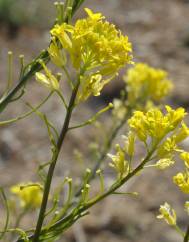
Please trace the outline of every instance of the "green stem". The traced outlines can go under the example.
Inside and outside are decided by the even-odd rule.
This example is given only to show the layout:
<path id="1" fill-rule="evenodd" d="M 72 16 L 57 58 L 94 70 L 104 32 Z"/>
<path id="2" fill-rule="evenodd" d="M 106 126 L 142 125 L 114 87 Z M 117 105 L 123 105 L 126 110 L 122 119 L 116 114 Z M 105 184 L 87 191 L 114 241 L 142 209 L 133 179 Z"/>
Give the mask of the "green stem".
<path id="1" fill-rule="evenodd" d="M 84 127 L 88 125 L 90 125 L 95 122 L 98 118 L 100 116 L 104 113 L 107 112 L 111 107 L 112 109 L 112 104 L 109 104 L 109 105 L 99 111 L 89 119 L 86 121 L 80 124 L 69 128 L 69 130 L 71 130 Z"/>
<path id="2" fill-rule="evenodd" d="M 188 242 L 189 240 L 189 225 L 188 225 L 186 233 L 184 237 L 184 238 L 183 242 Z"/>
<path id="3" fill-rule="evenodd" d="M 105 158 L 106 158 L 107 154 L 111 148 L 114 140 L 116 137 L 118 133 L 124 125 L 127 120 L 130 116 L 131 114 L 131 110 L 129 110 L 129 111 L 125 116 L 121 122 L 119 122 L 113 130 L 109 137 L 101 154 L 99 158 L 95 164 L 95 166 L 93 167 L 91 175 L 89 179 L 89 182 L 95 178 L 96 172 L 100 167 Z M 75 196 L 76 197 L 80 196 L 82 188 L 81 186 L 76 193 Z"/>
<path id="4" fill-rule="evenodd" d="M 131 172 L 125 177 L 117 182 L 113 184 L 113 185 L 109 190 L 105 192 L 100 196 L 99 196 L 85 204 L 80 204 L 75 208 L 74 208 L 70 214 L 56 222 L 56 223 L 46 230 L 45 228 L 41 233 L 42 236 L 45 236 L 46 233 L 51 233 L 51 231 L 57 231 L 57 233 L 60 229 L 60 233 L 62 231 L 60 228 L 62 225 L 65 229 L 67 228 L 75 222 L 76 218 L 77 218 L 83 214 L 91 207 L 100 201 L 104 199 L 115 192 L 118 189 L 125 183 L 138 173 L 140 171 L 144 168 L 145 164 L 147 163 L 154 152 L 155 150 L 155 146 L 147 155 L 139 165 Z M 16 241 L 19 242 L 23 242 L 22 238 Z M 33 239 L 34 237 L 34 235 L 32 235 L 28 238 Z M 36 242 L 40 240 L 34 240 Z"/>
<path id="5" fill-rule="evenodd" d="M 107 154 L 111 148 L 116 137 L 118 133 L 123 127 L 128 119 L 131 115 L 132 111 L 133 110 L 129 109 L 127 114 L 125 116 L 116 126 L 113 130 L 113 132 L 111 133 L 109 138 L 108 139 L 107 143 L 106 143 L 104 148 L 99 158 L 92 171 L 92 173 L 90 179 L 91 180 L 93 179 L 96 174 L 96 172 L 100 167 L 101 164 L 105 158 L 106 158 Z"/>
<path id="6" fill-rule="evenodd" d="M 38 57 L 36 57 L 34 61 L 28 65 L 26 66 L 29 67 L 30 67 L 28 71 L 22 75 L 22 76 L 19 82 L 12 91 L 11 91 L 4 97 L 0 101 L 0 113 L 4 111 L 4 110 L 11 101 L 16 95 L 26 84 L 29 79 L 34 76 L 36 72 L 41 70 L 42 68 L 41 64 L 37 61 L 40 59 L 41 59 L 47 63 L 50 59 L 49 54 L 47 50 L 46 50 L 42 52 L 42 54 Z M 77 10 L 85 0 L 75 0 L 73 4 L 71 16 L 73 16 Z M 67 20 L 69 19 L 65 19 L 65 22 L 69 21 Z"/>
<path id="7" fill-rule="evenodd" d="M 66 67 L 64 66 L 62 66 L 62 68 L 65 73 L 68 80 L 68 82 L 72 90 L 73 90 L 74 86 L 72 80 L 68 71 Z"/>
<path id="8" fill-rule="evenodd" d="M 53 155 L 51 164 L 50 164 L 46 180 L 44 190 L 42 202 L 38 219 L 34 236 L 33 241 L 34 242 L 38 242 L 43 223 L 45 216 L 46 209 L 49 195 L 51 184 L 55 168 L 59 154 L 63 143 L 68 130 L 72 112 L 75 104 L 75 101 L 78 90 L 80 84 L 80 80 L 78 78 L 78 81 L 72 93 L 68 107 L 65 119 L 61 133 L 57 142 L 57 149 L 55 153 Z"/>
<path id="9" fill-rule="evenodd" d="M 25 85 L 28 80 L 29 79 L 38 71 L 42 69 L 42 67 L 38 61 L 36 60 L 41 59 L 46 60 L 47 63 L 49 60 L 49 55 L 47 51 L 44 51 L 41 55 L 34 60 L 32 65 L 30 69 L 29 67 L 29 71 L 24 74 L 20 81 L 12 91 L 6 96 L 1 100 L 0 105 L 0 112 L 2 112 L 15 96 Z"/>
<path id="10" fill-rule="evenodd" d="M 104 199 L 115 192 L 117 190 L 125 183 L 138 173 L 140 171 L 144 168 L 145 164 L 147 163 L 154 152 L 156 148 L 154 147 L 147 155 L 139 165 L 131 172 L 125 177 L 117 182 L 113 184 L 113 186 L 107 191 L 100 196 L 99 196 L 85 204 L 81 205 L 79 208 L 75 208 L 70 214 L 63 218 L 58 221 L 53 225 L 51 227 L 48 231 L 49 233 L 49 230 L 53 230 L 52 231 L 65 223 L 72 220 L 73 219 L 79 214 L 81 214 L 86 211 L 91 207 L 97 203 Z M 44 229 L 43 233 L 47 232 Z"/>
<path id="11" fill-rule="evenodd" d="M 53 92 L 51 92 L 40 104 L 32 109 L 32 111 L 30 111 L 22 115 L 12 119 L 4 121 L 0 121 L 0 126 L 3 125 L 5 125 L 13 123 L 23 119 L 29 116 L 43 106 L 50 97 L 52 96 Z"/>
<path id="12" fill-rule="evenodd" d="M 60 90 L 56 90 L 56 92 L 60 98 L 63 103 L 66 110 L 68 109 L 68 107 L 64 97 Z"/>
<path id="13" fill-rule="evenodd" d="M 184 238 L 185 234 L 184 233 L 180 228 L 179 226 L 175 225 L 173 226 L 178 233 Z"/>
<path id="14" fill-rule="evenodd" d="M 93 201 L 89 202 L 90 203 L 86 206 L 90 207 L 94 205 L 96 203 L 100 201 L 106 197 L 112 194 L 118 189 L 125 183 L 138 173 L 140 171 L 144 168 L 145 164 L 147 163 L 154 152 L 155 150 L 155 148 L 153 148 L 147 155 L 141 163 L 131 172 L 124 178 L 119 181 L 119 182 L 112 186 L 109 190 Z"/>
<path id="15" fill-rule="evenodd" d="M 4 201 L 6 212 L 6 218 L 4 227 L 3 232 L 0 232 L 0 240 L 3 238 L 8 229 L 10 214 L 8 201 L 4 191 L 3 188 L 0 187 L 0 192 Z"/>

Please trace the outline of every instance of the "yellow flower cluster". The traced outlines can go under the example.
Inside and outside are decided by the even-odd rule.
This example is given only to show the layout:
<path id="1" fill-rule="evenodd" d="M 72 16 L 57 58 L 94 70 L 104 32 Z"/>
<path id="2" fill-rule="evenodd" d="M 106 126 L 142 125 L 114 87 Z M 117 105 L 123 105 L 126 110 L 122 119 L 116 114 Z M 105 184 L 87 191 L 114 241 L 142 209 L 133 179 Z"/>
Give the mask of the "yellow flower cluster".
<path id="1" fill-rule="evenodd" d="M 71 25 L 64 23 L 61 25 L 56 25 L 51 31 L 52 38 L 59 40 L 61 47 L 57 46 L 56 42 L 53 41 L 49 49 L 49 52 L 52 60 L 56 65 L 61 66 L 62 64 L 62 52 L 60 52 L 60 47 L 70 56 L 73 66 L 77 69 L 88 74 L 81 76 L 81 85 L 79 97 L 80 102 L 86 99 L 91 95 L 99 95 L 102 88 L 112 77 L 116 75 L 120 68 L 131 62 L 132 58 L 131 54 L 132 48 L 127 36 L 123 36 L 120 31 L 116 29 L 114 25 L 104 20 L 105 17 L 98 13 L 94 13 L 89 9 L 84 9 L 87 13 L 87 18 L 76 21 L 75 25 Z"/>
<path id="2" fill-rule="evenodd" d="M 186 114 L 184 109 L 183 108 L 179 108 L 175 110 L 168 106 L 166 106 L 166 111 L 168 112 L 164 115 L 159 109 L 155 108 L 154 108 L 150 110 L 145 113 L 141 111 L 135 111 L 134 114 L 128 122 L 132 130 L 136 133 L 138 137 L 141 141 L 146 142 L 147 138 L 150 137 L 155 141 L 158 142 L 164 138 L 167 134 L 175 130 L 182 122 Z M 175 132 L 174 136 L 177 137 L 177 135 Z"/>
<path id="3" fill-rule="evenodd" d="M 63 48 L 67 50 L 70 55 L 73 65 L 77 69 L 84 65 L 88 67 L 88 68 L 92 68 L 97 66 L 101 66 L 100 74 L 104 75 L 115 74 L 119 68 L 123 66 L 127 63 L 131 62 L 132 56 L 129 54 L 132 52 L 132 48 L 127 36 L 123 36 L 120 31 L 117 30 L 114 25 L 104 21 L 104 17 L 100 13 L 94 14 L 91 10 L 86 8 L 85 10 L 89 16 L 85 19 L 82 19 L 77 21 L 74 26 L 63 23 L 62 25 L 56 25 L 51 31 L 52 36 L 57 37 L 62 45 Z"/>
<path id="4" fill-rule="evenodd" d="M 153 68 L 148 65 L 144 63 L 139 63 L 134 66 L 134 67 L 130 69 L 126 75 L 124 77 L 125 83 L 126 81 L 128 96 L 128 102 L 132 105 L 136 103 L 136 102 L 140 102 L 145 103 L 147 99 L 153 102 L 156 101 L 160 101 L 169 94 L 173 86 L 171 81 L 167 78 L 168 74 L 164 70 Z"/>
<path id="5" fill-rule="evenodd" d="M 170 205 L 167 203 L 163 204 L 165 205 L 161 205 L 159 211 L 160 211 L 160 215 L 157 216 L 158 219 L 164 219 L 168 224 L 173 226 L 177 224 L 176 223 L 177 218 L 176 213 L 174 209 L 171 209 Z"/>
<path id="6" fill-rule="evenodd" d="M 164 116 L 168 121 L 170 128 L 165 132 L 166 136 L 171 130 L 171 135 L 158 145 L 156 156 L 160 158 L 160 159 L 154 166 L 160 169 L 164 169 L 175 163 L 174 162 L 173 159 L 175 151 L 180 153 L 180 157 L 184 162 L 185 167 L 185 171 L 177 173 L 173 178 L 173 182 L 178 186 L 183 193 L 189 194 L 189 153 L 179 148 L 178 144 L 184 140 L 189 136 L 189 129 L 183 121 L 183 119 L 186 113 L 185 113 L 184 109 L 180 109 L 174 110 L 167 106 L 167 114 Z M 179 233 L 183 233 L 180 229 L 176 224 L 176 214 L 174 210 L 170 206 L 167 202 L 162 206 L 160 206 L 160 214 L 157 218 L 163 219 L 170 225 L 174 226 Z M 185 210 L 189 215 L 189 203 L 187 200 L 185 203 Z"/>
<path id="7" fill-rule="evenodd" d="M 167 78 L 168 74 L 164 70 L 154 68 L 144 63 L 138 63 L 128 70 L 128 72 L 123 76 L 124 82 L 125 80 L 126 88 L 127 98 L 121 99 L 115 99 L 114 102 L 113 116 L 121 120 L 126 116 L 130 108 L 137 110 L 148 110 L 152 108 L 157 104 L 163 100 L 170 92 L 172 90 L 173 86 L 172 82 Z"/>
<path id="8" fill-rule="evenodd" d="M 10 190 L 11 190 L 11 192 L 19 197 L 21 206 L 27 208 L 36 208 L 40 206 L 42 199 L 42 188 L 40 184 L 26 183 L 28 184 L 20 184 L 12 186 Z"/>

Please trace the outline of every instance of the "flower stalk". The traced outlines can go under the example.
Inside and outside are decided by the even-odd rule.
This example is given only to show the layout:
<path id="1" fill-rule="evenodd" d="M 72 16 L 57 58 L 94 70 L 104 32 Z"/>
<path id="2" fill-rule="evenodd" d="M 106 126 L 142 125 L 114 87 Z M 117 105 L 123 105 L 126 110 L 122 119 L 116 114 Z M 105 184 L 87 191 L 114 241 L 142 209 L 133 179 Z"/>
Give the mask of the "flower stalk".
<path id="1" fill-rule="evenodd" d="M 75 105 L 75 101 L 78 91 L 80 83 L 80 76 L 72 93 L 67 110 L 65 120 L 62 129 L 61 133 L 57 142 L 56 149 L 56 151 L 53 155 L 51 164 L 50 164 L 46 180 L 44 190 L 42 202 L 36 227 L 36 229 L 34 235 L 33 242 L 37 242 L 39 238 L 43 223 L 45 216 L 46 209 L 50 191 L 51 184 L 54 172 L 61 148 L 67 133 L 69 129 L 69 125 L 72 113 L 73 110 Z"/>

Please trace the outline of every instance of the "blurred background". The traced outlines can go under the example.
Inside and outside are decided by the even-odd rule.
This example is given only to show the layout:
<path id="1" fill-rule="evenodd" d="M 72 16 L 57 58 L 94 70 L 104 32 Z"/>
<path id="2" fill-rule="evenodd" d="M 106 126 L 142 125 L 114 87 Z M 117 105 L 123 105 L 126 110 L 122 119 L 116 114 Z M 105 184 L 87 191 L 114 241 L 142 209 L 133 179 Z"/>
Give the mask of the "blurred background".
<path id="1" fill-rule="evenodd" d="M 168 71 L 175 86 L 173 93 L 168 102 L 173 106 L 181 105 L 188 110 L 189 103 L 189 0 L 86 0 L 84 6 L 103 13 L 107 18 L 115 24 L 127 35 L 133 44 L 135 61 L 143 61 L 155 67 L 159 67 Z M 166 201 L 173 205 L 177 211 L 179 224 L 184 227 L 188 218 L 183 210 L 184 197 L 172 183 L 171 178 L 181 166 L 178 164 L 177 168 L 161 172 L 150 170 L 133 181 L 129 186 L 130 191 L 136 191 L 140 193 L 139 198 L 113 197 L 107 199 L 93 209 L 88 217 L 83 219 L 67 232 L 60 241 L 67 242 L 171 242 L 181 241 L 177 234 L 164 223 L 155 219 L 158 212 L 159 205 Z M 49 28 L 54 24 L 55 12 L 52 0 L 0 0 L 0 87 L 1 93 L 7 79 L 7 52 L 11 49 L 14 53 L 14 71 L 15 83 L 18 77 L 19 63 L 17 56 L 23 53 L 27 62 L 36 56 L 40 50 L 46 48 L 49 42 Z M 48 161 L 50 153 L 45 127 L 37 116 L 33 115 L 29 119 L 7 126 L 0 127 L 0 186 L 8 187 L 18 182 L 36 181 L 35 173 L 38 163 Z M 91 128 L 87 128 L 69 133 L 56 171 L 55 184 L 62 180 L 63 175 L 72 174 L 76 177 L 87 166 L 93 166 L 87 160 L 82 164 L 75 160 L 73 154 L 75 149 L 83 150 L 94 137 L 95 131 Z M 101 98 L 94 98 L 80 108 L 79 112 L 74 114 L 75 123 L 78 123 L 86 118 L 91 116 L 94 110 L 98 110 L 118 94 L 122 85 L 121 76 L 116 80 L 106 87 Z M 54 123 L 60 128 L 64 117 L 64 113 L 57 98 L 53 98 L 43 109 Z M 25 100 L 36 105 L 47 92 L 33 81 L 28 84 Z M 22 113 L 27 109 L 23 101 L 9 106 L 1 116 L 1 120 L 6 120 Z M 80 10 L 74 18 L 84 16 L 84 11 Z M 111 182 L 114 176 L 106 174 L 107 182 Z M 103 122 L 108 122 L 108 115 L 104 115 Z M 185 149 L 189 148 L 189 143 L 185 142 Z M 26 218 L 26 224 L 31 218 Z"/>

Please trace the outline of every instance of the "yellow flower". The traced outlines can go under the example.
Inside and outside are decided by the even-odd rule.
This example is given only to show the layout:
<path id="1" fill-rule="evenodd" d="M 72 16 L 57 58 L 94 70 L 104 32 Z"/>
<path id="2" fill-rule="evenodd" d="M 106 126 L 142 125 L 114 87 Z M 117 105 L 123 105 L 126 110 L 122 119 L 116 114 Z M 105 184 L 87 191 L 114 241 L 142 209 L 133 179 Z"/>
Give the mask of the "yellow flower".
<path id="1" fill-rule="evenodd" d="M 163 114 L 158 108 L 153 108 L 147 111 L 146 113 L 141 111 L 135 111 L 133 115 L 128 121 L 129 125 L 131 128 L 137 135 L 139 139 L 145 142 L 147 138 L 147 137 L 151 137 L 154 141 L 159 142 L 167 135 L 173 131 L 180 125 L 181 125 L 186 114 L 184 109 L 183 108 L 179 108 L 175 110 L 168 106 L 166 106 L 167 113 Z M 159 150 L 160 156 L 163 151 L 169 152 L 173 151 L 177 149 L 176 142 L 176 134 L 170 138 L 166 138 L 168 139 L 160 146 Z"/>
<path id="2" fill-rule="evenodd" d="M 159 147 L 157 151 L 158 156 L 159 158 L 170 157 L 174 155 L 174 151 L 175 153 L 178 149 L 175 139 L 174 135 L 173 137 L 168 137 Z"/>
<path id="3" fill-rule="evenodd" d="M 177 218 L 176 213 L 174 209 L 171 209 L 170 205 L 167 203 L 163 204 L 165 205 L 161 205 L 159 211 L 160 211 L 160 215 L 157 216 L 158 219 L 164 219 L 168 224 L 172 226 L 176 225 L 176 220 Z"/>
<path id="4" fill-rule="evenodd" d="M 185 165 L 189 170 L 189 153 L 187 152 L 183 152 L 183 154 L 182 152 L 180 156 L 181 158 L 185 163 Z"/>
<path id="5" fill-rule="evenodd" d="M 67 25 L 66 23 L 61 24 L 63 25 L 58 25 L 58 24 L 54 26 L 54 27 L 50 32 L 52 36 L 58 38 L 58 39 L 60 42 L 63 48 L 67 49 L 71 49 L 72 45 L 72 43 L 69 36 L 68 36 L 67 32 L 72 32 L 73 27 L 71 25 Z"/>
<path id="6" fill-rule="evenodd" d="M 173 182 L 180 188 L 183 193 L 187 193 L 188 195 L 189 191 L 189 172 L 180 173 L 182 172 L 179 173 L 175 176 L 173 178 Z"/>
<path id="7" fill-rule="evenodd" d="M 20 184 L 12 186 L 10 190 L 11 192 L 19 197 L 21 206 L 23 207 L 36 208 L 40 206 L 42 199 L 42 188 L 40 184 L 26 183 L 28 184 Z"/>
<path id="8" fill-rule="evenodd" d="M 160 159 L 155 165 L 158 169 L 163 170 L 169 167 L 174 164 L 174 161 L 173 160 L 168 158 L 163 158 L 165 159 Z"/>
<path id="9" fill-rule="evenodd" d="M 149 136 L 159 139 L 162 139 L 165 135 L 167 132 L 169 125 L 168 121 L 167 120 L 166 115 L 162 115 L 164 114 L 159 110 L 160 109 L 154 108 L 150 110 L 146 113 L 146 118 L 144 126 L 147 131 Z"/>
<path id="10" fill-rule="evenodd" d="M 125 74 L 124 79 L 126 83 L 127 87 L 128 97 L 128 102 L 131 104 L 135 104 L 137 101 L 141 103 L 141 102 L 145 103 L 147 100 L 156 101 L 160 101 L 169 94 L 172 89 L 173 86 L 171 81 L 167 78 L 168 74 L 164 71 L 160 69 L 153 68 L 148 65 L 144 63 L 138 63 Z"/>
<path id="11" fill-rule="evenodd" d="M 99 13 L 94 13 L 89 9 L 85 9 L 87 14 L 87 18 L 76 21 L 75 25 L 69 25 L 65 23 L 61 25 L 56 25 L 51 31 L 51 35 L 59 40 L 64 51 L 68 53 L 71 59 L 72 64 L 77 70 L 81 69 L 84 73 L 86 72 L 87 77 L 81 77 L 81 82 L 84 82 L 84 92 L 87 88 L 86 97 L 81 97 L 81 101 L 86 99 L 91 95 L 99 95 L 102 88 L 106 84 L 116 75 L 119 70 L 127 64 L 132 62 L 132 55 L 131 57 L 132 47 L 127 36 L 122 35 L 120 31 L 116 29 L 114 25 L 104 20 L 104 17 Z M 91 85 L 91 81 L 93 84 L 96 80 L 97 85 Z M 89 82 L 88 86 L 85 82 Z M 83 90 L 81 87 L 81 92 Z"/>
<path id="12" fill-rule="evenodd" d="M 186 139 L 189 135 L 189 129 L 185 123 L 183 121 L 182 126 L 183 127 L 179 128 L 179 129 L 175 136 L 175 139 L 176 143 L 179 143 Z"/>
<path id="13" fill-rule="evenodd" d="M 175 110 L 171 108 L 171 107 L 167 105 L 166 107 L 167 113 L 167 117 L 170 124 L 170 129 L 174 130 L 178 125 L 183 120 L 187 113 L 186 113 L 184 108 L 180 107 L 182 108 L 178 108 Z"/>
<path id="14" fill-rule="evenodd" d="M 167 130 L 168 125 L 169 125 L 166 118 L 162 113 L 160 110 L 154 108 L 145 113 L 140 111 L 138 111 L 134 112 L 134 114 L 128 122 L 130 126 L 137 134 L 140 140 L 145 141 L 147 141 L 146 140 L 148 136 L 157 138 L 161 139 L 165 134 Z"/>
<path id="15" fill-rule="evenodd" d="M 128 121 L 129 126 L 135 131 L 138 137 L 141 141 L 146 141 L 147 137 L 147 130 L 145 128 L 145 121 L 146 117 L 144 113 L 140 111 L 135 111 L 133 115 Z"/>
<path id="16" fill-rule="evenodd" d="M 101 91 L 103 87 L 109 80 L 102 80 L 102 76 L 99 74 L 94 74 L 94 75 L 87 77 L 89 76 L 83 76 L 81 79 L 81 83 L 79 89 L 77 98 L 77 102 L 81 102 L 86 100 L 90 95 L 97 96 L 99 96 Z"/>
<path id="17" fill-rule="evenodd" d="M 48 88 L 52 90 L 58 90 L 59 88 L 59 81 L 57 79 L 46 66 L 43 62 L 40 62 L 43 67 L 43 68 L 45 72 L 45 74 L 44 74 L 40 72 L 36 72 L 35 76 L 37 81 L 41 83 Z"/>
<path id="18" fill-rule="evenodd" d="M 90 18 L 97 21 L 101 19 L 105 18 L 104 15 L 103 17 L 101 13 L 93 13 L 89 8 L 85 8 L 86 13 L 87 13 Z"/>

